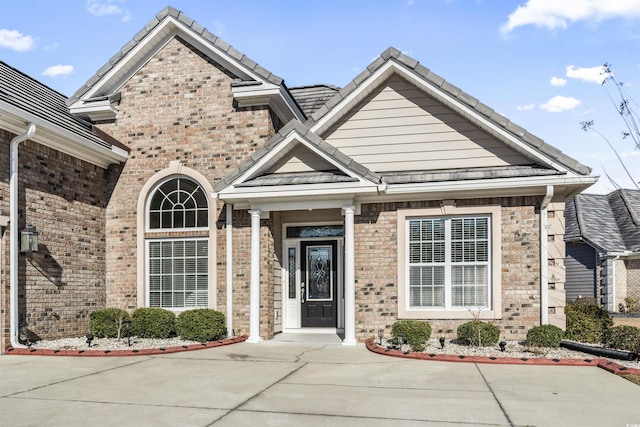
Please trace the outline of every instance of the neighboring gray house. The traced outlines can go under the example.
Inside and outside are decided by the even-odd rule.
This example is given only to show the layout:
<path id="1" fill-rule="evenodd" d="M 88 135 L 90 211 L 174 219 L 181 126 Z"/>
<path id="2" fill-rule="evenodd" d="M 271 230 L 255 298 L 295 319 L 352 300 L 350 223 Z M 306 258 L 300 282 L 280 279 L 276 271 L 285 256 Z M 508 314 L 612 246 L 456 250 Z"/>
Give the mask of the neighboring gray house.
<path id="1" fill-rule="evenodd" d="M 567 202 L 565 214 L 566 224 L 566 292 L 567 300 L 574 300 L 580 297 L 595 297 L 610 311 L 617 311 L 627 296 L 640 300 L 640 191 L 636 190 L 620 189 L 606 195 L 580 194 Z"/>

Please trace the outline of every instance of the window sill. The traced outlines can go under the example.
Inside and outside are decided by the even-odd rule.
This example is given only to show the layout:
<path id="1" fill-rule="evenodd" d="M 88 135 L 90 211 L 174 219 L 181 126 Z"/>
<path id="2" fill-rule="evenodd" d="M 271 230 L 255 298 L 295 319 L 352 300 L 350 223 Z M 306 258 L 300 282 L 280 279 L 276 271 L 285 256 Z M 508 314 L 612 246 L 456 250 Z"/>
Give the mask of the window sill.
<path id="1" fill-rule="evenodd" d="M 414 309 L 406 310 L 399 310 L 398 319 L 435 319 L 468 320 L 480 319 L 483 320 L 496 320 L 501 319 L 501 313 L 498 312 L 497 314 L 495 310 L 462 309 L 458 310 L 432 310 Z"/>

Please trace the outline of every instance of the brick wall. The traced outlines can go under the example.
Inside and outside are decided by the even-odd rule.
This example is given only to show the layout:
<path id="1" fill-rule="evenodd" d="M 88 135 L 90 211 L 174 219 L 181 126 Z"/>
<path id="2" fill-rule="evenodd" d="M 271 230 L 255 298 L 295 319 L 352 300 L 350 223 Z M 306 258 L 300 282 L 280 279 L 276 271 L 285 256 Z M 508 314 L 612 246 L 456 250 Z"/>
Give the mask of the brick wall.
<path id="1" fill-rule="evenodd" d="M 362 215 L 356 217 L 355 234 L 356 326 L 356 338 L 361 341 L 377 334 L 377 329 L 386 329 L 387 335 L 397 316 L 397 275 L 396 210 L 436 207 L 440 204 L 435 202 L 384 203 L 362 205 Z M 502 319 L 492 321 L 500 327 L 505 339 L 523 339 L 530 327 L 540 324 L 540 294 L 539 215 L 535 207 L 540 204 L 540 199 L 535 197 L 462 200 L 456 202 L 457 207 L 490 204 L 501 204 L 502 211 Z M 431 320 L 434 334 L 455 337 L 457 326 L 464 320 Z"/>
<path id="2" fill-rule="evenodd" d="M 19 230 L 30 224 L 36 227 L 39 234 L 39 252 L 30 254 L 20 254 L 18 262 L 19 299 L 20 321 L 26 321 L 33 337 L 48 339 L 84 335 L 88 330 L 88 316 L 90 311 L 105 306 L 105 255 L 104 226 L 106 177 L 103 169 L 28 140 L 20 145 L 19 198 Z M 9 301 L 9 231 L 5 230 L 2 240 L 2 294 L 3 324 L 5 336 L 9 336 L 9 315 L 7 309 Z M 0 169 L 0 214 L 9 216 L 8 164 Z M 0 149 L 5 150 L 12 135 L 2 131 L 0 135 Z M 0 153 L 0 158 L 8 160 L 8 153 Z"/>
<path id="3" fill-rule="evenodd" d="M 136 305 L 137 269 L 136 222 L 137 218 L 136 205 L 141 188 L 155 173 L 168 167 L 170 161 L 183 160 L 186 166 L 202 174 L 213 184 L 231 171 L 264 143 L 274 132 L 267 108 L 234 109 L 230 84 L 234 77 L 226 70 L 208 60 L 181 39 L 173 39 L 122 86 L 118 119 L 113 123 L 101 124 L 100 127 L 130 148 L 130 156 L 125 165 L 112 171 L 110 179 L 113 190 L 107 205 L 107 272 L 106 276 L 109 304 L 118 306 L 126 305 L 133 309 Z M 218 224 L 209 224 L 215 234 L 219 270 L 217 276 L 218 295 L 210 298 L 217 298 L 218 308 L 224 310 L 226 305 L 225 250 L 222 244 L 225 240 L 224 218 L 219 203 L 217 209 Z M 239 266 L 234 275 L 243 274 L 245 267 L 241 255 L 233 259 Z M 234 294 L 234 309 L 240 325 L 245 314 L 236 303 Z M 244 282 L 239 282 L 233 292 L 244 292 Z"/>
<path id="4" fill-rule="evenodd" d="M 638 303 L 640 303 L 640 259 L 628 259 L 625 261 L 626 267 L 627 275 L 627 297 L 635 298 Z"/>

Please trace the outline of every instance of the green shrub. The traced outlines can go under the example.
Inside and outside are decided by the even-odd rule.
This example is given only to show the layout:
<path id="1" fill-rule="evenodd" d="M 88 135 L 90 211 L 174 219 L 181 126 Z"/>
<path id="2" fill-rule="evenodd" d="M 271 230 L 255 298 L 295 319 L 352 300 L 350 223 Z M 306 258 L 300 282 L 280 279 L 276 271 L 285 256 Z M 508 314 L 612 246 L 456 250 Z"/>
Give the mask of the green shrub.
<path id="1" fill-rule="evenodd" d="M 498 326 L 488 323 L 476 320 L 474 320 L 461 324 L 457 329 L 457 339 L 460 344 L 478 346 L 492 346 L 498 343 L 500 335 L 500 330 Z"/>
<path id="2" fill-rule="evenodd" d="M 618 326 L 612 327 L 606 330 L 604 336 L 604 344 L 609 348 L 634 352 L 640 354 L 640 328 L 626 325 L 622 326 Z"/>
<path id="3" fill-rule="evenodd" d="M 225 322 L 225 317 L 223 313 L 209 309 L 196 309 L 183 312 L 179 315 L 176 324 L 176 329 L 177 333 L 182 339 L 203 342 L 218 340 L 224 337 L 226 333 Z"/>
<path id="4" fill-rule="evenodd" d="M 611 314 L 604 308 L 594 303 L 583 303 L 577 302 L 575 303 L 570 303 L 565 307 L 566 321 L 567 326 L 565 334 L 566 339 L 582 342 L 593 343 L 602 343 L 604 331 L 612 326 L 613 322 Z"/>
<path id="5" fill-rule="evenodd" d="M 89 332 L 98 338 L 119 338 L 123 320 L 131 318 L 128 312 L 124 310 L 116 308 L 106 308 L 94 311 L 90 315 L 89 328 Z"/>
<path id="6" fill-rule="evenodd" d="M 399 320 L 392 325 L 391 334 L 395 340 L 399 334 L 403 334 L 406 343 L 410 346 L 412 351 L 424 351 L 427 342 L 430 338 L 432 329 L 429 323 L 416 320 Z"/>
<path id="7" fill-rule="evenodd" d="M 175 334 L 175 330 L 176 318 L 174 313 L 170 311 L 160 308 L 152 307 L 150 308 L 140 308 L 135 310 L 132 315 L 131 334 L 141 338 L 168 338 Z"/>
<path id="8" fill-rule="evenodd" d="M 540 347 L 547 347 L 558 348 L 564 336 L 564 331 L 559 327 L 552 325 L 542 325 L 540 326 L 536 326 L 530 329 L 527 334 L 527 344 L 531 346 Z"/>

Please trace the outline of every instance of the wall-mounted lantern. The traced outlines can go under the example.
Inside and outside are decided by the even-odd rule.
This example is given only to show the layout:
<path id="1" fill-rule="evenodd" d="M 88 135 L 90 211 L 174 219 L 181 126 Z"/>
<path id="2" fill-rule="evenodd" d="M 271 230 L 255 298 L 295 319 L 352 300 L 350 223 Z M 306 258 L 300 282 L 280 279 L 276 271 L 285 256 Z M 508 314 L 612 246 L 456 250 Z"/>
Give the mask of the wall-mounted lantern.
<path id="1" fill-rule="evenodd" d="M 35 230 L 37 229 L 31 225 L 28 225 L 25 229 L 21 231 L 20 248 L 21 252 L 26 253 L 32 253 L 38 251 L 38 237 L 39 233 Z"/>

